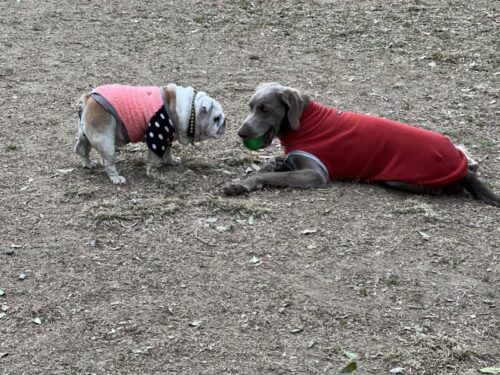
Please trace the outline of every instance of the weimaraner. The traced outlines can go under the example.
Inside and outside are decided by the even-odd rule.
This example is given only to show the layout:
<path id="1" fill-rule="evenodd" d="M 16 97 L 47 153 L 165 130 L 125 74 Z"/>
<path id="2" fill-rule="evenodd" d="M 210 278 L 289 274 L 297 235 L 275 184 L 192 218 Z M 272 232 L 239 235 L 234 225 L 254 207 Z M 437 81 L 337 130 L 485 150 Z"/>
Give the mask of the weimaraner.
<path id="1" fill-rule="evenodd" d="M 440 134 L 382 118 L 337 110 L 318 104 L 295 89 L 276 83 L 267 83 L 259 86 L 249 102 L 250 112 L 237 133 L 244 140 L 263 137 L 261 148 L 267 147 L 276 136 L 285 148 L 286 157 L 280 160 L 272 159 L 264 165 L 260 172 L 246 179 L 234 181 L 224 187 L 226 195 L 238 195 L 267 187 L 289 187 L 304 188 L 325 187 L 331 179 L 344 179 L 356 181 L 373 182 L 415 193 L 430 193 L 439 192 L 456 193 L 466 190 L 475 198 L 500 208 L 500 197 L 491 191 L 474 173 L 478 166 L 462 145 L 454 146 L 448 138 Z"/>

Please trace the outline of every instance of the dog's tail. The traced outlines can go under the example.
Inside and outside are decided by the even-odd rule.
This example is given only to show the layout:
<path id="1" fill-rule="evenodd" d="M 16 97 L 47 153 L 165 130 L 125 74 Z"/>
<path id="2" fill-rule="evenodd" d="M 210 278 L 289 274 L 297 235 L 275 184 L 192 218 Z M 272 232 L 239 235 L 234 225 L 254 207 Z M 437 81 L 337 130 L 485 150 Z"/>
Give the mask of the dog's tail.
<path id="1" fill-rule="evenodd" d="M 482 201 L 488 204 L 493 206 L 500 207 L 500 197 L 488 188 L 484 183 L 480 181 L 476 174 L 469 169 L 463 180 L 464 187 L 474 198 Z"/>
<path id="2" fill-rule="evenodd" d="M 83 94 L 79 99 L 77 103 L 77 113 L 79 118 L 78 129 L 78 141 L 74 148 L 74 152 L 78 155 L 84 156 L 85 152 L 88 147 L 88 140 L 84 132 L 82 120 L 82 114 L 86 103 L 89 96 L 88 94 Z"/>
<path id="3" fill-rule="evenodd" d="M 81 119 L 82 113 L 86 103 L 89 96 L 89 94 L 84 94 L 78 99 L 77 104 L 77 113 L 80 121 L 81 123 Z"/>

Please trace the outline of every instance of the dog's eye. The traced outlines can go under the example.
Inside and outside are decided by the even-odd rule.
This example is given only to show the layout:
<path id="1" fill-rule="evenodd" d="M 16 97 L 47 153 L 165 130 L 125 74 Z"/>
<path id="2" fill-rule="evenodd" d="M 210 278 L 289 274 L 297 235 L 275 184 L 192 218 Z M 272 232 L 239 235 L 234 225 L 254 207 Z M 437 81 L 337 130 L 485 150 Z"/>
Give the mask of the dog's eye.
<path id="1" fill-rule="evenodd" d="M 267 106 L 263 105 L 260 107 L 261 112 L 265 113 L 269 112 L 269 108 Z"/>
<path id="2" fill-rule="evenodd" d="M 212 120 L 216 123 L 218 123 L 220 120 L 220 116 L 217 116 Z"/>

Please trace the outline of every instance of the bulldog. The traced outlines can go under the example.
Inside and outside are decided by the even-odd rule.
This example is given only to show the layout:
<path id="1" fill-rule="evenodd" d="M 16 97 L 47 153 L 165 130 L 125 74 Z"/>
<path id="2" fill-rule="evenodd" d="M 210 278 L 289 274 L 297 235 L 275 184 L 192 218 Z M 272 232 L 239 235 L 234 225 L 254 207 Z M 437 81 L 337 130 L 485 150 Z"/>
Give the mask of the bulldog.
<path id="1" fill-rule="evenodd" d="M 115 148 L 131 142 L 146 142 L 148 147 L 147 162 L 147 176 L 156 174 L 156 168 L 162 165 L 177 165 L 181 161 L 179 157 L 172 155 L 171 148 L 172 142 L 177 141 L 184 146 L 208 139 L 216 139 L 222 136 L 226 127 L 225 116 L 221 104 L 201 90 L 197 92 L 191 87 L 184 87 L 171 83 L 164 87 L 141 87 L 112 84 L 98 87 L 79 99 L 79 117 L 78 140 L 73 151 L 79 156 L 84 168 L 93 168 L 98 164 L 89 158 L 90 151 L 93 146 L 100 155 L 103 166 L 113 184 L 123 184 L 127 180 L 116 170 L 115 159 Z"/>

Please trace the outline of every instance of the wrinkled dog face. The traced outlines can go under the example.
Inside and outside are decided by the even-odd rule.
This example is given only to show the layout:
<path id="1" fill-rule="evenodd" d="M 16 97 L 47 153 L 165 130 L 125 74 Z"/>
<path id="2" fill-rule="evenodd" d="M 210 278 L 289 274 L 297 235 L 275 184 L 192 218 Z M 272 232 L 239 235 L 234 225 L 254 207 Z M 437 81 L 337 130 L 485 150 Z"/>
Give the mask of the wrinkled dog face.
<path id="1" fill-rule="evenodd" d="M 259 86 L 249 102 L 250 112 L 238 132 L 239 136 L 244 139 L 251 139 L 264 136 L 264 143 L 261 148 L 267 147 L 280 132 L 289 129 L 298 129 L 300 117 L 305 101 L 297 90 L 283 86 L 278 83 L 266 83 Z"/>
<path id="2" fill-rule="evenodd" d="M 195 141 L 201 141 L 206 139 L 215 138 L 215 139 L 219 138 L 224 134 L 226 126 L 226 119 L 222 107 L 219 102 L 209 96 L 204 92 L 199 92 L 196 99 L 199 104 L 196 105 L 197 110 L 196 117 L 196 124 Z"/>

